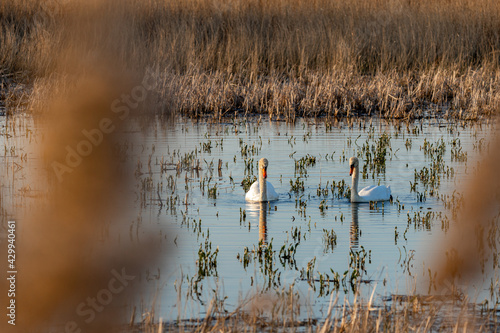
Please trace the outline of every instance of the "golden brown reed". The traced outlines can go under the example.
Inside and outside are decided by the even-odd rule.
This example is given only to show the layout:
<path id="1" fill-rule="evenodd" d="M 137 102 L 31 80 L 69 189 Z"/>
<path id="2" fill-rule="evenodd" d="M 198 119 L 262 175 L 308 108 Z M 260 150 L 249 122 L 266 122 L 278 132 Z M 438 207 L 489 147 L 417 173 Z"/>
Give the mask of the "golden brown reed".
<path id="1" fill-rule="evenodd" d="M 284 290 L 265 293 L 258 292 L 254 295 L 241 301 L 236 309 L 230 313 L 217 308 L 217 301 L 215 297 L 208 306 L 205 318 L 194 320 L 187 320 L 176 323 L 153 323 L 141 326 L 137 331 L 150 333 L 163 332 L 190 332 L 194 331 L 213 332 L 253 331 L 257 332 L 278 331 L 338 332 L 429 332 L 440 331 L 487 332 L 496 331 L 498 326 L 494 314 L 484 314 L 478 311 L 471 311 L 466 302 L 452 305 L 443 298 L 432 296 L 394 296 L 391 302 L 380 305 L 373 302 L 373 296 L 368 300 L 361 299 L 359 294 L 355 295 L 353 302 L 344 301 L 343 305 L 338 305 L 338 299 L 331 297 L 328 311 L 319 319 L 310 316 L 306 319 L 299 319 L 301 314 L 308 309 L 297 293 Z"/>
<path id="2" fill-rule="evenodd" d="M 111 332 L 123 324 L 124 304 L 132 305 L 133 296 L 138 290 L 144 266 L 156 258 L 154 241 L 120 246 L 115 239 L 101 239 L 103 229 L 120 228 L 136 218 L 128 207 L 135 205 L 130 200 L 131 187 L 130 178 L 126 172 L 127 166 L 116 152 L 115 144 L 125 137 L 119 136 L 125 121 L 112 112 L 113 102 L 140 82 L 133 79 L 117 60 L 109 57 L 116 45 L 113 37 L 116 31 L 126 34 L 126 25 L 108 10 L 115 8 L 108 3 L 96 1 L 89 5 L 83 1 L 73 3 L 79 9 L 67 14 L 63 27 L 68 49 L 60 48 L 61 56 L 51 54 L 54 70 L 55 84 L 50 86 L 49 101 L 45 102 L 40 121 L 43 138 L 38 144 L 40 167 L 46 167 L 46 178 L 31 186 L 50 185 L 39 190 L 47 195 L 39 198 L 39 208 L 25 212 L 14 212 L 19 228 L 17 244 L 18 266 L 16 302 L 17 306 L 17 330 L 24 331 Z M 4 12 L 5 7 L 29 11 L 28 2 L 0 6 Z M 100 128 L 100 135 L 93 131 L 94 143 L 83 133 Z M 12 329 L 5 320 L 1 320 L 1 330 Z M 70 150 L 78 152 L 79 157 L 68 157 Z M 4 278 L 0 284 L 1 290 L 8 290 Z M 5 292 L 0 297 L 3 304 L 7 304 Z M 105 118 L 106 125 L 106 131 L 102 130 Z"/>
<path id="3" fill-rule="evenodd" d="M 147 64 L 164 72 L 166 85 L 162 88 L 164 109 L 191 115 L 210 114 L 217 118 L 234 112 L 263 113 L 273 117 L 292 119 L 296 115 L 352 116 L 358 114 L 381 115 L 387 117 L 417 117 L 438 111 L 461 118 L 472 118 L 499 111 L 500 5 L 496 0 L 408 1 L 404 0 L 376 1 L 357 0 L 348 2 L 320 0 L 312 1 L 297 0 L 245 1 L 216 0 L 164 1 L 155 0 L 139 1 L 129 0 L 119 14 L 125 18 L 130 33 L 115 35 L 114 58 L 127 60 L 130 68 Z M 25 0 L 20 3 L 4 4 L 0 9 L 3 35 L 0 51 L 0 69 L 5 73 L 24 71 L 42 77 L 53 70 L 52 56 L 71 42 L 63 28 L 69 13 L 79 10 L 73 2 L 47 1 L 56 8 L 47 20 L 36 19 L 45 11 L 39 0 Z"/>
<path id="4" fill-rule="evenodd" d="M 164 103 L 168 103 L 170 111 L 195 117 L 209 115 L 219 119 L 224 116 L 258 113 L 267 115 L 271 118 L 291 120 L 301 116 L 325 116 L 331 118 L 351 117 L 362 115 L 412 119 L 430 116 L 437 116 L 472 120 L 498 113 L 500 104 L 499 71 L 492 73 L 486 68 L 456 76 L 456 71 L 439 69 L 416 74 L 393 72 L 380 73 L 369 77 L 355 75 L 351 72 L 339 71 L 331 75 L 317 72 L 306 72 L 300 79 L 290 80 L 277 77 L 260 77 L 249 82 L 237 83 L 227 79 L 220 73 L 207 74 L 200 72 L 181 74 L 167 73 L 160 90 Z"/>

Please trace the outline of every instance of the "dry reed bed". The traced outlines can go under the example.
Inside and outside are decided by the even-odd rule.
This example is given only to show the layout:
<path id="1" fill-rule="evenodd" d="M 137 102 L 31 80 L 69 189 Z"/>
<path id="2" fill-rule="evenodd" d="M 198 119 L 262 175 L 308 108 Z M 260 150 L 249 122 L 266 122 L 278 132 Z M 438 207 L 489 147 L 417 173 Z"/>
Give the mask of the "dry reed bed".
<path id="1" fill-rule="evenodd" d="M 492 73 L 483 70 L 459 75 L 452 71 L 438 70 L 423 72 L 417 77 L 408 73 L 399 73 L 394 71 L 369 77 L 355 75 L 344 71 L 333 74 L 324 74 L 316 72 L 305 73 L 302 77 L 294 80 L 287 80 L 274 77 L 260 77 L 250 82 L 241 83 L 241 80 L 228 80 L 219 73 L 208 76 L 204 73 L 180 74 L 166 73 L 160 91 L 161 101 L 172 111 L 195 117 L 210 115 L 220 120 L 224 116 L 259 113 L 267 115 L 272 119 L 294 120 L 296 116 L 322 116 L 339 118 L 362 115 L 396 118 L 417 118 L 433 116 L 448 117 L 463 119 L 476 119 L 481 116 L 490 116 L 496 114 L 500 108 L 500 72 Z"/>
<path id="2" fill-rule="evenodd" d="M 370 76 L 358 76 L 345 72 L 330 74 L 310 72 L 295 80 L 287 80 L 274 77 L 259 77 L 251 81 L 243 82 L 239 79 L 230 80 L 220 73 L 207 74 L 199 71 L 181 74 L 169 72 L 164 72 L 157 75 L 160 81 L 149 102 L 162 113 L 174 115 L 180 114 L 196 118 L 206 116 L 218 121 L 227 116 L 261 114 L 276 120 L 294 120 L 297 116 L 337 118 L 357 116 L 378 116 L 386 118 L 411 119 L 426 117 L 441 117 L 474 120 L 484 116 L 495 116 L 500 109 L 500 71 L 494 73 L 481 69 L 459 75 L 456 71 L 436 70 L 419 73 L 418 78 L 409 73 L 400 74 L 396 71 Z M 67 79 L 39 78 L 32 83 L 29 93 L 19 88 L 12 89 L 5 99 L 6 105 L 13 108 L 27 104 L 31 111 L 43 109 L 44 101 L 56 90 L 61 90 Z"/>
<path id="3" fill-rule="evenodd" d="M 127 21 L 131 31 L 114 35 L 116 40 L 110 41 L 93 30 L 102 46 L 87 45 L 77 51 L 80 58 L 93 58 L 97 49 L 110 52 L 117 59 L 125 60 L 131 69 L 146 65 L 164 73 L 165 82 L 160 91 L 159 110 L 196 116 L 205 114 L 219 117 L 237 112 L 268 114 L 272 118 L 292 119 L 296 116 L 350 116 L 358 114 L 402 118 L 418 117 L 436 113 L 467 119 L 499 112 L 500 66 L 500 3 L 494 0 L 412 1 L 371 1 L 357 0 L 349 2 L 319 0 L 311 2 L 298 0 L 244 1 L 215 0 L 211 1 L 192 0 L 183 2 L 150 0 L 141 2 L 130 0 L 116 14 Z M 40 0 L 25 0 L 0 5 L 0 74 L 29 73 L 31 84 L 34 78 L 46 78 L 54 73 L 54 54 L 61 54 L 60 50 L 73 48 L 65 27 L 72 23 L 66 18 L 79 9 L 77 1 L 47 1 L 43 7 Z M 70 51 L 67 57 L 75 57 Z"/>
<path id="4" fill-rule="evenodd" d="M 456 331 L 489 332 L 498 330 L 496 311 L 482 310 L 476 305 L 468 302 L 466 298 L 462 299 L 452 296 L 408 296 L 394 297 L 391 302 L 376 305 L 370 300 L 359 299 L 357 295 L 351 305 L 346 300 L 343 305 L 338 305 L 338 299 L 330 299 L 330 305 L 327 313 L 320 319 L 311 318 L 304 320 L 296 319 L 304 307 L 298 299 L 290 294 L 277 292 L 273 295 L 267 294 L 256 295 L 242 302 L 238 308 L 230 313 L 222 311 L 217 308 L 215 299 L 208 305 L 205 317 L 197 320 L 181 320 L 169 323 L 156 320 L 142 323 L 129 327 L 127 331 L 144 333 L 177 332 L 237 332 L 241 331 L 262 332 L 274 332 L 303 331 L 324 333 L 329 332 L 423 332 Z"/>

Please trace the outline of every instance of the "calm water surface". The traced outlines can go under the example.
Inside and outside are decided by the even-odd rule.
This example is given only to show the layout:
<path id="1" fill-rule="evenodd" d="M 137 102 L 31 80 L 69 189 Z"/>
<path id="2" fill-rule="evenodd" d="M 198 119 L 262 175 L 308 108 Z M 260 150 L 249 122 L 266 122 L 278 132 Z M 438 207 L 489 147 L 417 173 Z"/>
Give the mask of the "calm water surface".
<path id="1" fill-rule="evenodd" d="M 236 119 L 223 125 L 181 120 L 172 125 L 162 125 L 161 121 L 146 125 L 133 124 L 126 135 L 121 147 L 136 170 L 128 170 L 136 178 L 136 193 L 132 194 L 138 213 L 122 223 L 104 227 L 94 254 L 99 255 L 99 244 L 107 248 L 111 243 L 126 247 L 132 243 L 146 242 L 152 231 L 161 240 L 162 258 L 150 266 L 141 280 L 149 284 L 151 293 L 142 295 L 141 314 L 150 308 L 155 293 L 159 307 L 158 317 L 171 320 L 203 317 L 210 302 L 215 296 L 220 306 L 228 311 L 235 309 L 246 297 L 260 293 L 280 294 L 291 291 L 299 297 L 301 318 L 324 317 L 331 295 L 339 297 L 338 305 L 353 300 L 354 288 L 359 288 L 362 297 L 368 299 L 373 293 L 375 304 L 381 304 L 392 294 L 426 294 L 430 293 L 429 268 L 433 275 L 432 259 L 442 254 L 439 246 L 453 226 L 452 211 L 445 207 L 452 195 L 456 197 L 476 171 L 478 158 L 487 152 L 487 141 L 494 125 L 484 123 L 464 126 L 459 123 L 429 120 L 406 123 L 390 123 L 376 119 L 351 123 L 341 122 L 327 127 L 324 121 L 299 120 L 294 125 L 278 122 Z M 4 147 L 2 182 L 2 202 L 4 206 L 23 207 L 26 214 L 33 212 L 30 205 L 44 195 L 46 188 L 33 185 L 43 170 L 34 160 L 37 138 L 32 118 L 18 117 L 7 123 L 3 117 L 0 122 L 1 131 L 12 133 L 3 137 Z M 351 184 L 348 161 L 351 156 L 359 156 L 362 170 L 364 165 L 375 166 L 367 159 L 367 147 L 372 158 L 385 159 L 378 170 L 368 170 L 360 182 L 360 188 L 374 184 L 390 185 L 394 200 L 374 207 L 369 204 L 352 204 L 340 190 L 348 191 Z M 242 181 L 257 174 L 257 161 L 263 157 L 269 159 L 268 178 L 279 194 L 279 200 L 266 205 L 246 203 Z M 485 276 L 469 289 L 471 300 L 496 302 L 499 288 L 490 299 L 491 276 Z M 435 168 L 441 153 L 439 182 L 427 187 L 421 180 L 415 180 L 415 173 Z M 294 191 L 291 185 L 303 182 L 303 190 Z M 302 161 L 305 167 L 295 168 Z"/>
<path id="2" fill-rule="evenodd" d="M 374 289 L 377 301 L 388 295 L 412 292 L 427 293 L 429 288 L 429 268 L 449 227 L 453 228 L 450 211 L 446 210 L 440 197 L 460 190 L 473 173 L 480 151 L 484 151 L 491 126 L 485 124 L 463 127 L 459 124 L 433 120 L 411 123 L 393 124 L 377 120 L 338 124 L 328 127 L 322 122 L 302 120 L 293 125 L 277 122 L 242 121 L 218 125 L 180 121 L 170 127 L 157 126 L 136 133 L 144 144 L 134 149 L 141 163 L 139 175 L 143 226 L 150 224 L 160 228 L 165 241 L 165 262 L 159 278 L 162 318 L 167 319 L 200 317 L 215 294 L 228 311 L 234 309 L 245 296 L 268 290 L 293 290 L 310 310 L 301 312 L 302 316 L 319 316 L 327 310 L 331 292 L 349 300 L 353 294 L 353 287 L 349 282 L 356 267 L 356 258 L 363 263 L 358 268 L 361 294 L 369 298 Z M 368 204 L 353 204 L 336 189 L 332 195 L 331 185 L 344 181 L 347 187 L 351 185 L 348 161 L 351 156 L 360 156 L 361 169 L 366 161 L 363 145 L 376 148 L 384 134 L 389 140 L 385 156 L 385 169 L 367 172 L 366 179 L 360 179 L 360 187 L 379 183 L 391 186 L 394 200 L 373 208 Z M 242 181 L 247 175 L 257 175 L 257 161 L 264 156 L 269 160 L 268 179 L 279 193 L 279 200 L 264 206 L 245 202 Z M 426 189 L 419 181 L 415 187 L 415 172 L 430 167 L 435 159 L 425 152 L 424 146 L 435 148 L 444 143 L 445 147 L 443 158 L 445 173 L 441 174 L 439 184 Z M 217 263 L 205 272 L 199 270 L 200 248 Z M 261 262 L 250 252 L 259 248 L 260 241 L 274 259 Z M 301 176 L 294 164 L 304 157 L 315 158 L 315 164 L 307 166 Z M 298 175 L 304 186 L 304 191 L 293 192 L 289 181 L 296 182 Z M 293 249 L 294 260 L 287 260 L 280 248 Z M 336 242 L 327 245 L 325 234 L 336 235 Z M 245 247 L 250 251 L 248 265 L 244 261 Z M 429 218 L 409 223 L 416 215 Z M 336 288 L 334 281 L 335 272 L 341 285 Z M 331 280 L 321 287 L 320 278 Z M 452 158 L 452 151 L 459 154 L 460 158 Z M 318 188 L 331 190 L 318 194 Z M 312 281 L 307 281 L 308 266 Z"/>

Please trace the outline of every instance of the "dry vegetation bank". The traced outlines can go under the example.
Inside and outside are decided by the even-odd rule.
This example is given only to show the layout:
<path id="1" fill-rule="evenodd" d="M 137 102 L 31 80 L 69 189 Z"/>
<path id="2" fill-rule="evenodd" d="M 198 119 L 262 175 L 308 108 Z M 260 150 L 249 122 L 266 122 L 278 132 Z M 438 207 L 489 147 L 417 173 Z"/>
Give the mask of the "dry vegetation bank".
<path id="1" fill-rule="evenodd" d="M 245 1 L 194 1 L 181 2 L 152 0 L 147 2 L 134 2 L 122 13 L 131 23 L 131 33 L 124 34 L 121 46 L 112 48 L 118 58 L 127 59 L 132 67 L 137 62 L 148 64 L 165 72 L 167 85 L 163 91 L 170 102 L 165 106 L 172 110 L 192 113 L 230 111 L 260 112 L 278 115 L 328 113 L 346 115 L 353 111 L 398 116 L 434 105 L 439 108 L 446 104 L 455 110 L 466 109 L 468 114 L 495 111 L 498 107 L 497 93 L 500 35 L 500 5 L 493 0 L 470 1 L 426 1 L 415 3 L 408 1 L 356 1 L 343 4 L 339 1 L 273 1 L 269 2 Z M 45 77 L 53 72 L 54 58 L 71 38 L 65 35 L 65 13 L 78 9 L 74 1 L 46 1 L 49 5 L 34 0 L 1 5 L 2 37 L 0 63 L 3 74 L 26 73 L 31 79 Z M 90 44 L 82 56 L 91 56 L 94 47 Z M 180 91 L 189 97 L 176 98 Z"/>
<path id="2" fill-rule="evenodd" d="M 300 313 L 305 310 L 296 297 L 289 294 L 284 295 L 277 292 L 273 295 L 269 294 L 254 295 L 234 311 L 229 313 L 217 308 L 215 299 L 208 305 L 206 316 L 197 320 L 182 320 L 171 322 L 163 322 L 159 320 L 145 320 L 141 323 L 123 329 L 128 332 L 141 333 L 187 332 L 294 332 L 298 331 L 322 333 L 333 332 L 485 332 L 498 331 L 498 325 L 495 310 L 487 310 L 469 302 L 468 298 L 433 296 L 394 296 L 391 301 L 380 305 L 356 297 L 352 304 L 339 305 L 336 299 L 331 299 L 328 311 L 321 319 L 311 318 L 304 320 L 297 319 Z M 262 303 L 263 299 L 272 302 Z M 262 304 L 273 304 L 270 306 L 262 306 Z"/>
<path id="3" fill-rule="evenodd" d="M 216 0 L 161 1 L 157 0 L 139 1 L 129 0 L 118 15 L 127 20 L 130 31 L 124 32 L 118 40 L 108 40 L 107 36 L 97 36 L 103 45 L 78 45 L 78 52 L 70 43 L 76 39 L 66 33 L 71 12 L 80 10 L 76 0 L 24 0 L 0 4 L 0 71 L 4 88 L 13 84 L 12 75 L 19 74 L 34 87 L 47 85 L 47 78 L 53 76 L 56 59 L 64 49 L 75 49 L 64 56 L 91 60 L 98 48 L 127 63 L 130 68 L 146 65 L 161 72 L 164 81 L 160 88 L 160 111 L 196 116 L 207 114 L 217 117 L 235 113 L 261 113 L 276 118 L 325 115 L 338 117 L 363 114 L 402 118 L 432 115 L 438 112 L 463 118 L 473 118 L 498 112 L 500 105 L 500 3 L 495 0 L 410 1 L 406 0 L 303 1 L 299 0 L 246 1 Z M 18 106 L 19 93 L 12 95 L 3 90 L 2 101 L 10 107 Z M 99 35 L 99 28 L 92 32 Z"/>

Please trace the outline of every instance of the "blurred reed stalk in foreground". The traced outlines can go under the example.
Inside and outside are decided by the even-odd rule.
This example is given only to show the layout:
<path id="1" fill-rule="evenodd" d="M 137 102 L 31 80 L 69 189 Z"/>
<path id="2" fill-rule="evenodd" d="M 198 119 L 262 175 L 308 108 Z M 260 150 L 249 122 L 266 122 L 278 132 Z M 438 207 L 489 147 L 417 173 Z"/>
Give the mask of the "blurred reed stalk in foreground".
<path id="1" fill-rule="evenodd" d="M 119 2 L 95 1 L 71 1 L 71 7 L 65 7 L 64 19 L 58 23 L 64 34 L 67 48 L 52 56 L 56 58 L 52 76 L 55 80 L 45 109 L 38 113 L 43 139 L 39 142 L 40 164 L 46 167 L 49 186 L 40 190 L 48 195 L 40 198 L 40 208 L 22 215 L 28 215 L 27 220 L 19 220 L 18 256 L 17 311 L 16 331 L 111 332 L 124 322 L 125 304 L 130 305 L 132 295 L 138 291 L 142 268 L 156 258 L 154 241 L 145 244 L 121 245 L 114 239 L 99 240 L 104 229 L 128 225 L 136 216 L 130 209 L 134 204 L 130 199 L 132 191 L 130 175 L 115 148 L 117 141 L 128 139 L 120 132 L 133 113 L 141 108 L 138 102 L 126 112 L 122 104 L 120 112 L 116 112 L 121 99 L 142 87 L 140 75 L 128 73 L 120 60 L 113 56 L 119 44 L 120 36 L 129 32 L 126 22 L 122 20 Z M 1 320 L 1 332 L 10 332 L 11 327 Z M 3 278 L 0 289 L 6 291 L 6 282 Z M 40 180 L 40 184 L 45 184 L 48 180 Z"/>
<path id="2" fill-rule="evenodd" d="M 466 184 L 463 199 L 454 205 L 457 215 L 454 226 L 450 227 L 450 232 L 445 243 L 435 247 L 438 252 L 434 263 L 436 270 L 436 286 L 440 292 L 447 293 L 459 291 L 471 285 L 475 279 L 479 279 L 484 274 L 490 272 L 498 263 L 498 251 L 497 247 L 500 240 L 500 176 L 498 169 L 500 162 L 500 137 L 496 128 L 492 133 L 487 154 L 473 167 L 469 168 L 470 173 L 472 168 L 475 173 L 471 180 Z M 495 281 L 495 288 L 498 288 L 499 281 Z"/>

